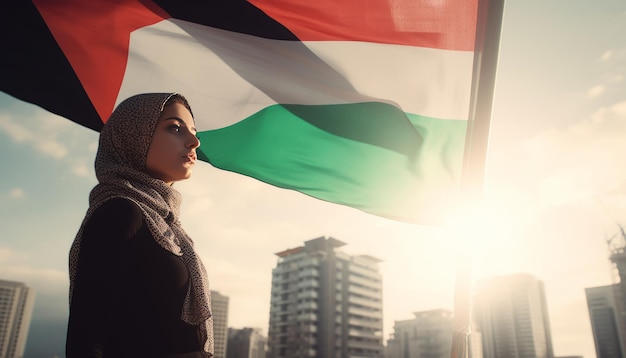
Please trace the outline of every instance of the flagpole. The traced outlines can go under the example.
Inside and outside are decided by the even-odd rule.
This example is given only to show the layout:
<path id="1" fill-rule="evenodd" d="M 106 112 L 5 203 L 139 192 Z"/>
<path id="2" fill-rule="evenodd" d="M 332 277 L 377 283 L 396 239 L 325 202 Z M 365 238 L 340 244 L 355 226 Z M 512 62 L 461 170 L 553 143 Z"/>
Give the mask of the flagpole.
<path id="1" fill-rule="evenodd" d="M 452 328 L 452 344 L 450 358 L 467 358 L 469 355 L 469 342 L 471 323 L 471 311 L 472 307 L 471 302 L 471 281 L 472 259 L 468 256 L 461 256 L 457 258 L 456 279 L 454 297 L 454 316 Z"/>
<path id="2" fill-rule="evenodd" d="M 479 0 L 478 7 L 472 85 L 461 182 L 461 190 L 463 197 L 463 209 L 468 210 L 480 202 L 483 190 L 491 115 L 494 97 L 496 73 L 503 13 L 505 0 Z M 457 260 L 457 271 L 455 287 L 453 333 L 452 341 L 451 358 L 468 358 L 470 345 L 472 300 L 472 258 L 468 255 L 464 255 Z"/>

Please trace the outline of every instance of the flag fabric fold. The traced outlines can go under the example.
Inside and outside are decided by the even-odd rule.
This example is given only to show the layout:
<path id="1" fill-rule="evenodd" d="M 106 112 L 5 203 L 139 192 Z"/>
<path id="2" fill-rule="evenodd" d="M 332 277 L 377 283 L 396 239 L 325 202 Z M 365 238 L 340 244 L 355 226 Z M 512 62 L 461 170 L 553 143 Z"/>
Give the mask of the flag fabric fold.
<path id="1" fill-rule="evenodd" d="M 441 223 L 459 199 L 459 186 L 470 99 L 477 0 L 432 2 L 425 0 L 374 1 L 370 2 L 322 0 L 307 2 L 288 0 L 219 1 L 213 2 L 187 1 L 73 0 L 19 2 L 3 14 L 11 13 L 4 23 L 9 56 L 5 57 L 0 81 L 3 91 L 98 131 L 118 102 L 131 95 L 143 92 L 176 91 L 186 95 L 192 104 L 201 141 L 199 158 L 221 169 L 237 172 L 276 186 L 385 217 L 423 224 Z"/>

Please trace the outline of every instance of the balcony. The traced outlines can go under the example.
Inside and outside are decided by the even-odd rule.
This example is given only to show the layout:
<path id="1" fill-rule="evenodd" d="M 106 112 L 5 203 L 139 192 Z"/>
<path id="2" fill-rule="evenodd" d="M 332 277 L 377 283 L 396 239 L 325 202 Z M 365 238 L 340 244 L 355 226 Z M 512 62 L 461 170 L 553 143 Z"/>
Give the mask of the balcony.
<path id="1" fill-rule="evenodd" d="M 372 340 L 381 340 L 382 332 L 382 330 L 380 331 L 358 330 L 360 329 L 349 329 L 348 334 L 350 337 L 354 337 L 367 339 Z"/>
<path id="2" fill-rule="evenodd" d="M 317 269 L 313 268 L 306 268 L 308 269 L 304 269 L 299 272 L 299 277 L 319 277 L 319 272 Z"/>
<path id="3" fill-rule="evenodd" d="M 369 340 L 360 343 L 364 344 L 359 347 L 365 351 L 370 351 L 368 356 L 367 354 L 363 355 L 356 355 L 352 354 L 351 357 L 365 356 L 368 357 L 384 357 L 381 352 L 385 350 L 383 343 L 382 337 L 377 337 L 378 341 L 374 340 Z M 375 354 L 374 355 L 370 354 L 376 352 L 380 352 L 381 354 L 380 356 Z M 434 357 L 429 355 L 418 356 L 421 357 Z M 350 347 L 349 342 L 348 345 L 349 349 L 355 347 Z M 441 356 L 437 355 L 436 357 L 444 357 L 443 355 Z M 354 342 L 360 342 L 359 340 Z M 366 352 L 361 352 L 364 353 Z"/>
<path id="4" fill-rule="evenodd" d="M 315 333 L 319 330 L 317 330 L 317 326 L 312 324 L 307 324 L 309 325 L 301 325 L 301 328 L 303 332 L 310 333 Z"/>
<path id="5" fill-rule="evenodd" d="M 298 292 L 297 297 L 297 299 L 316 299 L 318 298 L 318 294 L 317 291 L 311 290 L 304 290 L 306 291 Z"/>
<path id="6" fill-rule="evenodd" d="M 382 330 L 383 325 L 381 319 L 377 319 L 371 320 L 353 317 L 349 317 L 348 320 L 348 325 L 352 326 L 363 327 L 369 328 L 372 329 Z"/>
<path id="7" fill-rule="evenodd" d="M 354 275 L 350 275 L 348 280 L 352 284 L 356 284 L 374 289 L 376 290 L 380 290 L 382 286 L 380 280 L 376 280 L 362 277 L 360 276 Z"/>
<path id="8" fill-rule="evenodd" d="M 352 295 L 348 297 L 348 302 L 351 304 L 355 304 L 361 306 L 362 306 L 373 309 L 380 310 L 382 309 L 382 302 L 379 300 L 364 298 Z"/>
<path id="9" fill-rule="evenodd" d="M 368 297 L 376 298 L 377 299 L 382 300 L 382 293 L 380 289 L 376 289 L 376 290 L 369 288 L 359 286 L 351 284 L 348 288 L 348 292 Z"/>
<path id="10" fill-rule="evenodd" d="M 318 308 L 318 306 L 316 302 L 305 302 L 297 304 L 297 309 L 300 310 L 317 310 Z"/>
<path id="11" fill-rule="evenodd" d="M 363 276 L 372 277 L 377 279 L 380 280 L 382 276 L 377 270 L 369 269 L 363 267 L 358 265 L 351 264 L 350 266 L 349 264 L 349 272 L 351 273 L 355 273 Z"/>
<path id="12" fill-rule="evenodd" d="M 316 322 L 317 320 L 317 314 L 313 313 L 305 313 L 303 314 L 299 314 L 297 317 L 298 321 L 303 322 Z"/>
<path id="13" fill-rule="evenodd" d="M 349 339 L 347 343 L 348 347 L 351 349 L 358 349 L 377 350 L 382 351 L 383 348 L 382 341 L 376 342 L 365 341 Z"/>
<path id="14" fill-rule="evenodd" d="M 319 283 L 317 280 L 311 279 L 306 279 L 298 282 L 297 285 L 298 288 L 317 288 L 319 287 Z"/>
<path id="15" fill-rule="evenodd" d="M 361 308 L 352 306 L 351 305 L 348 309 L 348 313 L 352 315 L 355 315 L 365 317 L 378 319 L 382 319 L 382 313 L 383 312 L 374 310 Z"/>

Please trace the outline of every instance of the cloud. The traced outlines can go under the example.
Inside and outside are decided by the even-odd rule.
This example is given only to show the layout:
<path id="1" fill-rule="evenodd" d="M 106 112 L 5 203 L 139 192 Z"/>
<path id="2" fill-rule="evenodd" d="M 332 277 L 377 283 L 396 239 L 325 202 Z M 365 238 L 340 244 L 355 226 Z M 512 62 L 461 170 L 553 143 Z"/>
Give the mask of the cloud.
<path id="1" fill-rule="evenodd" d="M 93 171 L 90 168 L 83 164 L 76 164 L 72 169 L 72 173 L 79 177 L 90 177 L 93 175 Z"/>
<path id="2" fill-rule="evenodd" d="M 97 151 L 98 145 L 98 141 L 96 140 L 90 143 L 87 148 L 90 153 L 94 153 L 94 155 Z"/>
<path id="3" fill-rule="evenodd" d="M 609 65 L 614 65 L 622 63 L 626 60 L 626 46 L 621 48 L 615 48 L 605 51 L 600 57 L 601 61 Z"/>
<path id="4" fill-rule="evenodd" d="M 587 98 L 594 98 L 598 97 L 604 93 L 606 89 L 606 87 L 602 85 L 596 85 L 588 90 L 587 93 Z"/>
<path id="5" fill-rule="evenodd" d="M 596 98 L 601 96 L 605 97 L 609 97 L 614 100 L 617 98 L 623 98 L 623 90 L 624 74 L 626 71 L 626 48 L 615 48 L 605 52 L 600 56 L 601 62 L 599 68 L 603 73 L 599 81 L 601 83 L 589 89 L 586 94 L 588 99 Z"/>
<path id="6" fill-rule="evenodd" d="M 29 145 L 35 148 L 41 153 L 47 156 L 57 159 L 67 156 L 68 150 L 63 143 L 57 140 L 58 132 L 50 131 L 50 125 L 38 125 L 28 128 L 22 124 L 15 121 L 5 114 L 0 114 L 0 130 L 4 131 L 15 142 Z M 35 120 L 35 122 L 43 122 L 40 120 Z"/>
<path id="7" fill-rule="evenodd" d="M 626 168 L 623 164 L 625 159 L 626 145 L 624 138 L 626 131 L 626 101 L 621 101 L 599 108 L 586 119 L 558 129 L 549 129 L 520 142 L 509 144 L 505 152 L 498 152 L 490 156 L 490 172 L 494 177 L 489 180 L 499 187 L 492 190 L 519 194 L 510 194 L 512 198 L 518 197 L 517 203 L 527 206 L 526 211 L 536 217 L 542 212 L 584 200 L 592 203 L 601 200 L 609 207 L 608 209 L 626 217 L 626 213 L 623 209 L 624 205 L 617 205 L 615 198 L 626 198 Z"/>
<path id="8" fill-rule="evenodd" d="M 36 145 L 37 149 L 42 153 L 56 159 L 60 159 L 66 156 L 68 152 L 68 150 L 64 145 L 57 141 L 53 139 L 46 140 L 38 141 L 37 140 Z"/>
<path id="9" fill-rule="evenodd" d="M 24 127 L 10 120 L 10 118 L 5 115 L 0 115 L 0 129 L 10 136 L 13 141 L 20 143 L 30 141 L 32 141 L 33 133 L 29 131 Z"/>
<path id="10" fill-rule="evenodd" d="M 8 261 L 15 256 L 14 252 L 10 249 L 5 247 L 0 247 L 0 263 L 4 263 Z"/>
<path id="11" fill-rule="evenodd" d="M 71 123 L 63 118 L 41 111 L 36 111 L 31 124 L 27 129 L 33 132 L 33 137 L 31 141 L 35 148 L 41 153 L 55 159 L 60 159 L 66 157 L 71 150 L 69 149 L 70 141 L 66 139 L 73 134 Z"/>
<path id="12" fill-rule="evenodd" d="M 9 197 L 15 199 L 19 199 L 23 198 L 25 194 L 22 188 L 14 188 L 9 191 Z"/>
<path id="13" fill-rule="evenodd" d="M 621 126 L 614 129 L 626 129 L 626 100 L 621 102 L 616 103 L 608 107 L 604 107 L 597 110 L 592 116 L 592 120 L 595 122 L 600 123 L 604 122 L 610 125 L 616 125 Z M 618 135 L 621 135 L 625 132 L 622 132 Z"/>
<path id="14" fill-rule="evenodd" d="M 0 246 L 0 278 L 4 279 L 25 282 L 28 286 L 35 282 L 37 287 L 47 287 L 46 291 L 58 291 L 59 286 L 65 286 L 64 282 L 67 282 L 67 272 L 48 268 L 38 268 L 34 267 L 32 262 L 33 258 L 29 253 L 17 250 L 4 246 Z"/>
<path id="15" fill-rule="evenodd" d="M 35 304 L 33 320 L 59 320 L 66 319 L 67 315 L 67 297 L 69 290 L 69 281 L 67 272 L 48 268 L 36 268 L 24 265 L 14 265 L 0 269 L 0 277 L 13 281 L 22 282 L 27 286 L 35 290 Z"/>
<path id="16" fill-rule="evenodd" d="M 45 157 L 62 160 L 62 164 L 67 166 L 71 172 L 80 177 L 90 177 L 90 171 L 85 165 L 75 163 L 86 162 L 87 156 L 91 162 L 97 149 L 97 132 L 86 129 L 66 119 L 48 112 L 38 107 L 23 102 L 11 101 L 0 96 L 0 101 L 3 105 L 0 109 L 0 132 L 4 133 L 15 143 L 32 148 Z"/>
<path id="17" fill-rule="evenodd" d="M 2 270 L 4 277 L 8 277 L 20 281 L 24 282 L 29 286 L 34 287 L 47 292 L 65 292 L 65 288 L 68 284 L 68 279 L 67 272 L 48 268 L 36 268 L 24 265 L 10 265 Z"/>
<path id="18" fill-rule="evenodd" d="M 40 263 L 31 254 L 24 251 L 15 250 L 11 248 L 0 246 L 0 279 L 12 281 L 22 282 L 27 286 L 34 289 L 35 293 L 35 314 L 34 319 L 65 319 L 67 308 L 67 294 L 69 287 L 69 282 L 67 270 L 63 270 L 47 267 L 35 267 Z"/>

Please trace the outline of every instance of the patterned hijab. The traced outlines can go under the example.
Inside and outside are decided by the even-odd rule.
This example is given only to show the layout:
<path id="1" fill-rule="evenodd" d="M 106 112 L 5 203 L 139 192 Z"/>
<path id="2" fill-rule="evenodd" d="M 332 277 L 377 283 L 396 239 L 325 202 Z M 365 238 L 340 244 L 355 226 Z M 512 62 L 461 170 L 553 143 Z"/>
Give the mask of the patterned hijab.
<path id="1" fill-rule="evenodd" d="M 206 357 L 213 356 L 213 327 L 210 306 L 210 292 L 206 271 L 200 259 L 196 254 L 191 239 L 182 228 L 179 219 L 179 212 L 182 199 L 180 193 L 162 181 L 151 177 L 145 172 L 147 153 L 158 121 L 166 103 L 173 96 L 183 96 L 173 93 L 151 93 L 136 95 L 125 100 L 118 105 L 101 131 L 98 150 L 95 162 L 95 170 L 98 183 L 90 193 L 88 210 L 70 251 L 69 263 L 70 279 L 70 301 L 77 272 L 77 263 L 84 227 L 96 209 L 109 199 L 116 197 L 126 198 L 136 203 L 140 208 L 150 231 L 157 243 L 165 249 L 182 258 L 188 269 L 190 278 L 189 288 L 182 309 L 181 319 L 186 323 L 200 327 L 203 348 Z"/>

